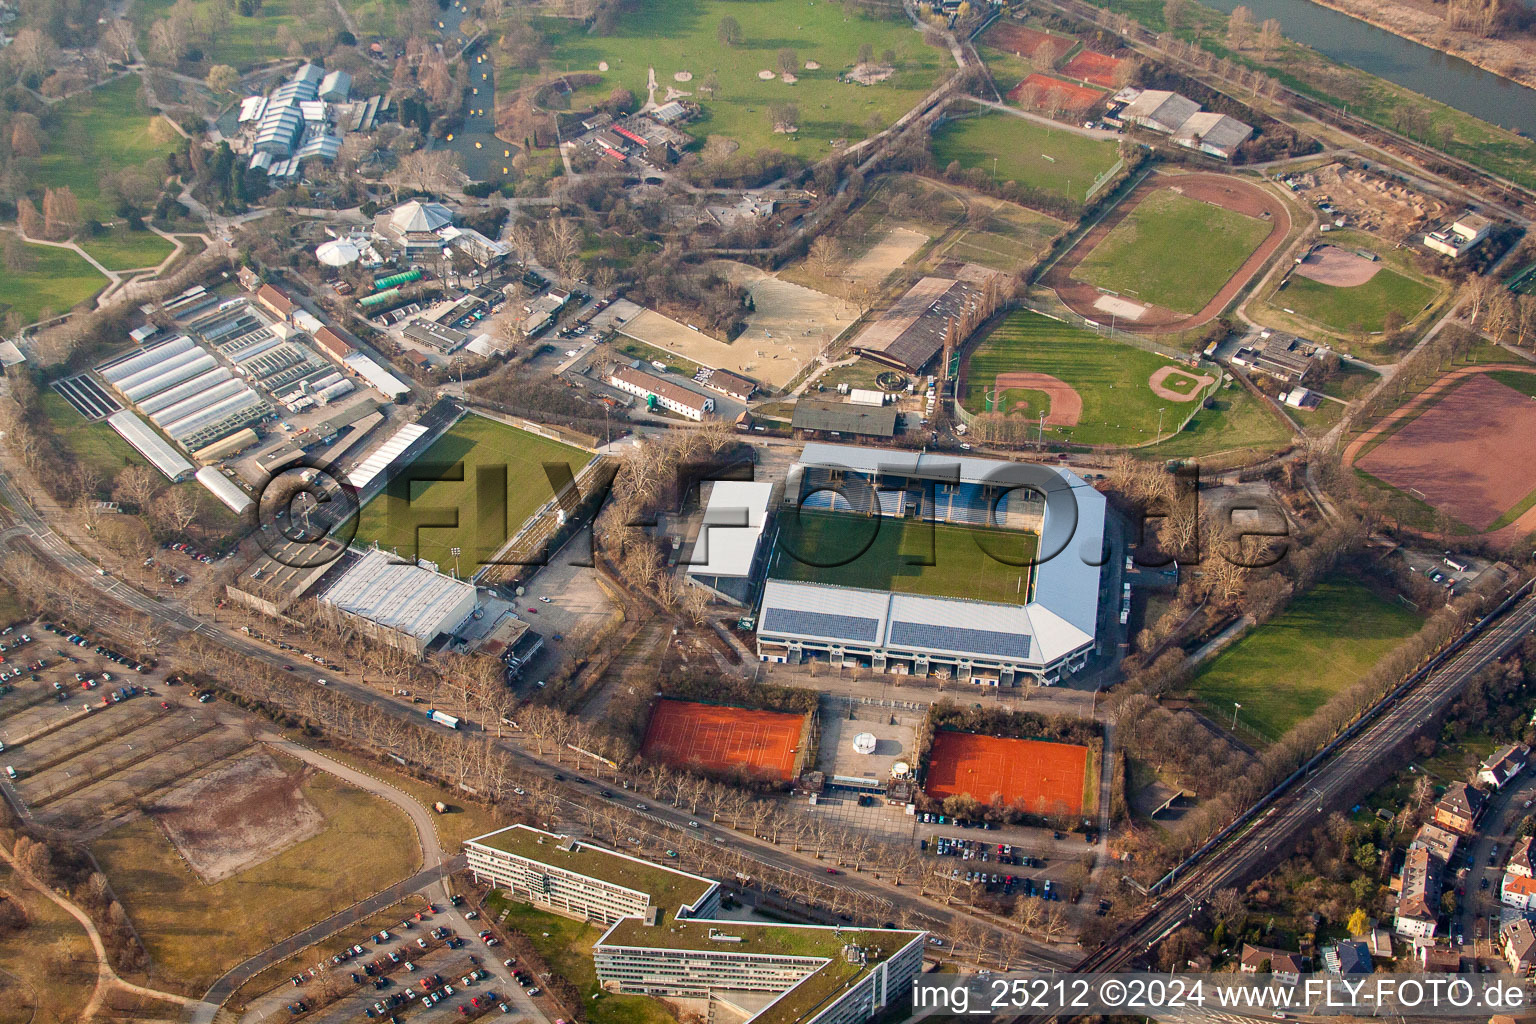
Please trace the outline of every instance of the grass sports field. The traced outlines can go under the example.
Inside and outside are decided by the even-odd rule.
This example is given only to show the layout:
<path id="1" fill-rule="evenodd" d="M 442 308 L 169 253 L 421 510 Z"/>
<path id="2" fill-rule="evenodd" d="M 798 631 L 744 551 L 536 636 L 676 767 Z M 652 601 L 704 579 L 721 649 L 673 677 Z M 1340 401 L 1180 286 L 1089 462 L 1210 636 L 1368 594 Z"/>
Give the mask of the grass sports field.
<path id="1" fill-rule="evenodd" d="M 761 0 L 749 4 L 720 0 L 653 0 L 624 11 L 611 35 L 593 36 L 581 22 L 541 18 L 537 24 L 548 40 L 550 63 L 563 71 L 601 74 L 601 82 L 572 98 L 573 108 L 586 99 L 604 99 L 615 86 L 627 89 L 643 102 L 647 95 L 647 69 L 655 68 L 657 102 L 664 100 L 668 86 L 684 92 L 703 107 L 703 118 L 690 122 L 688 132 L 698 138 L 713 134 L 736 140 L 747 153 L 770 148 L 814 160 L 829 155 L 831 140 L 857 141 L 889 126 L 932 88 L 950 61 L 947 51 L 926 46 L 904 16 L 881 20 L 846 11 L 842 5 L 798 0 Z M 888 49 L 896 56 L 894 76 L 869 86 L 837 81 L 839 74 L 852 68 L 863 43 L 872 45 L 877 62 Z M 775 133 L 767 108 L 778 103 L 794 103 L 799 109 L 798 133 Z M 741 26 L 742 42 L 734 48 L 719 42 L 720 22 L 728 15 Z M 783 48 L 795 51 L 795 83 L 779 78 L 778 54 Z M 708 98 L 699 91 L 711 73 L 719 80 L 719 94 Z M 689 83 L 673 80 L 680 71 L 693 74 Z M 776 73 L 767 81 L 758 78 L 764 70 Z M 807 70 L 806 61 L 821 65 Z"/>
<path id="2" fill-rule="evenodd" d="M 1003 738 L 942 730 L 935 733 L 929 754 L 924 789 L 932 797 L 940 798 L 967 793 L 983 803 L 991 803 L 995 797 L 1005 804 L 1020 804 L 1036 814 L 1077 816 L 1094 806 L 1095 781 L 1089 772 L 1090 748 L 1081 745 L 1026 739 Z"/>
<path id="3" fill-rule="evenodd" d="M 1272 224 L 1184 196 L 1162 188 L 1143 199 L 1079 264 L 1073 276 L 1093 285 L 1181 313 L 1194 313 L 1202 309 L 1222 288 L 1272 230 Z"/>
<path id="4" fill-rule="evenodd" d="M 99 236 L 78 238 L 80 245 L 87 253 L 110 270 L 124 271 L 157 266 L 174 251 L 173 243 L 148 230 L 138 231 L 108 232 Z"/>
<path id="5" fill-rule="evenodd" d="M 1030 593 L 1032 567 L 1026 564 L 1036 555 L 1038 537 L 1022 531 L 923 522 L 915 519 L 873 518 L 850 514 L 802 510 L 798 516 L 783 515 L 770 573 L 773 578 L 875 590 L 1015 604 L 1027 603 Z"/>
<path id="6" fill-rule="evenodd" d="M 398 479 L 363 508 L 355 542 L 362 546 L 377 541 L 382 548 L 396 550 L 403 557 L 424 557 L 450 572 L 454 566 L 453 547 L 460 547 L 459 576 L 471 575 L 482 561 L 489 560 L 538 508 L 554 496 L 542 464 L 565 462 L 574 476 L 592 457 L 584 450 L 539 436 L 485 417 L 466 416 L 423 453 Z M 506 467 L 506 491 L 502 505 L 495 494 L 487 494 L 482 509 L 477 482 L 481 468 Z M 462 464 L 463 480 L 430 481 L 433 475 L 446 475 Z M 395 488 L 410 487 L 409 503 Z M 417 482 L 404 482 L 414 473 Z"/>
<path id="7" fill-rule="evenodd" d="M 1158 398 L 1147 384 L 1152 373 L 1174 362 L 1144 350 L 1112 340 L 1033 311 L 1023 310 L 1011 313 L 968 355 L 962 377 L 962 402 L 969 411 L 982 412 L 985 393 L 998 373 L 1015 371 L 1049 373 L 1075 388 L 1082 400 L 1082 414 L 1077 427 L 1046 428 L 1057 437 L 1087 444 L 1136 444 L 1153 440 L 1157 433 L 1160 409 L 1167 409 L 1162 418 L 1165 431 L 1173 429 L 1193 405 Z"/>
<path id="8" fill-rule="evenodd" d="M 36 323 L 45 313 L 60 314 L 83 302 L 107 285 L 107 279 L 76 254 L 68 249 L 23 243 L 22 250 L 27 265 L 20 271 L 7 270 L 0 274 L 0 316 L 12 310 L 19 313 L 24 324 Z"/>
<path id="9" fill-rule="evenodd" d="M 1091 139 L 1006 114 L 993 112 L 948 122 L 935 133 L 933 143 L 934 162 L 942 169 L 957 160 L 963 168 L 980 168 L 1001 182 L 1012 181 L 1082 203 L 1090 187 L 1119 160 L 1116 143 Z"/>
<path id="10" fill-rule="evenodd" d="M 168 124 L 151 127 L 157 119 L 139 97 L 140 81 L 136 75 L 129 75 L 59 103 L 50 116 L 58 120 L 44 138 L 44 152 L 36 159 L 36 171 L 29 176 L 39 195 L 43 187 L 68 186 L 78 199 L 82 216 L 99 221 L 113 215 L 113 209 L 101 193 L 100 180 L 103 173 L 142 165 L 157 183 L 164 175 L 163 158 L 173 150 L 178 136 Z"/>
<path id="11" fill-rule="evenodd" d="M 1325 580 L 1294 601 L 1280 616 L 1253 630 L 1224 650 L 1194 679 L 1192 689 L 1216 721 L 1231 724 L 1235 703 L 1243 705 L 1237 712 L 1240 730 L 1273 742 L 1363 675 L 1382 655 L 1419 628 L 1420 618 L 1407 607 L 1385 601 L 1357 582 L 1338 576 Z"/>
<path id="12" fill-rule="evenodd" d="M 805 723 L 803 715 L 663 699 L 654 706 L 641 749 L 642 754 L 678 766 L 697 766 L 716 773 L 736 771 L 788 781 L 793 777 L 798 743 Z"/>
<path id="13" fill-rule="evenodd" d="M 1310 320 L 1338 331 L 1359 334 L 1381 332 L 1388 312 L 1395 310 L 1407 321 L 1412 321 L 1436 295 L 1435 288 L 1383 267 L 1366 283 L 1351 287 L 1335 287 L 1293 273 L 1283 290 L 1275 295 L 1272 302 Z"/>

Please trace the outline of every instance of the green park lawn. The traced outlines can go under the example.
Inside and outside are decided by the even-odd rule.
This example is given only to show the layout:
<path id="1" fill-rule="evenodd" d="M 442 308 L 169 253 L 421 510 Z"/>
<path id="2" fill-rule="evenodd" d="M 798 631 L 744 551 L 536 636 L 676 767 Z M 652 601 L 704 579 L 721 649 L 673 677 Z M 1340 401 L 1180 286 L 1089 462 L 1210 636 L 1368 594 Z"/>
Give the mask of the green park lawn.
<path id="1" fill-rule="evenodd" d="M 45 313 L 60 314 L 89 299 L 107 284 L 107 280 L 76 253 L 64 248 L 23 243 L 22 248 L 26 265 L 23 269 L 0 271 L 0 317 L 13 310 L 19 314 L 24 324 L 36 323 Z"/>
<path id="2" fill-rule="evenodd" d="M 1216 656 L 1195 679 L 1191 687 L 1215 720 L 1230 724 L 1236 702 L 1240 730 L 1272 742 L 1364 675 L 1377 660 L 1420 627 L 1420 618 L 1406 607 L 1385 600 L 1354 580 L 1334 575 L 1298 598 L 1281 615 L 1248 633 Z"/>
<path id="3" fill-rule="evenodd" d="M 164 172 L 163 158 L 177 148 L 178 139 L 168 124 L 151 129 L 156 118 L 139 97 L 140 81 L 136 75 L 128 75 L 60 103 L 50 114 L 44 150 L 30 179 L 38 194 L 45 187 L 69 187 L 78 199 L 82 215 L 91 220 L 107 220 L 115 213 L 101 193 L 100 181 L 103 174 L 135 166 L 146 166 L 157 183 Z"/>
<path id="4" fill-rule="evenodd" d="M 1009 314 L 967 357 L 961 399 L 967 411 L 983 413 L 986 393 L 998 373 L 1015 371 L 1048 373 L 1072 386 L 1083 399 L 1082 417 L 1075 427 L 1046 427 L 1046 435 L 1083 444 L 1132 445 L 1152 441 L 1157 435 L 1161 409 L 1164 432 L 1171 431 L 1196 403 L 1158 399 L 1147 384 L 1152 373 L 1174 361 L 1026 309 Z"/>
<path id="5" fill-rule="evenodd" d="M 669 86 L 691 93 L 704 115 L 687 126 L 694 137 L 716 135 L 736 140 L 747 153 L 769 148 L 813 160 L 829 154 L 831 140 L 857 141 L 891 124 L 932 88 L 951 63 L 948 51 L 927 46 L 905 18 L 872 19 L 833 3 L 808 3 L 803 0 L 759 0 L 750 4 L 725 0 L 649 0 L 623 12 L 612 35 L 591 35 L 581 23 L 541 18 L 537 24 L 548 40 L 550 64 L 561 71 L 601 74 L 601 81 L 572 98 L 573 110 L 585 100 L 604 98 L 615 86 L 627 89 L 643 102 L 647 94 L 647 68 L 656 69 L 658 102 Z M 837 81 L 839 73 L 853 68 L 861 43 L 871 44 L 877 61 L 886 49 L 894 50 L 896 72 L 891 78 L 868 87 Z M 799 107 L 798 133 L 775 133 L 768 113 L 769 105 L 789 102 Z M 795 83 L 758 79 L 759 70 L 778 70 L 778 51 L 792 48 L 798 60 Z M 728 15 L 741 25 L 743 42 L 732 48 L 718 41 L 719 22 Z M 719 96 L 705 97 L 699 90 L 711 72 L 720 80 Z M 677 72 L 691 72 L 692 82 L 675 82 Z M 807 60 L 821 64 L 818 70 L 806 70 Z M 610 70 L 597 70 L 604 61 Z"/>
<path id="6" fill-rule="evenodd" d="M 908 518 L 872 517 L 801 509 L 798 515 L 783 516 L 769 573 L 779 579 L 887 591 L 1005 603 L 1025 603 L 1029 600 L 1031 565 L 1038 543 L 1036 535 L 1016 530 L 949 525 Z"/>
<path id="7" fill-rule="evenodd" d="M 1168 189 L 1161 189 L 1144 198 L 1079 264 L 1074 276 L 1094 285 L 1181 313 L 1197 313 L 1212 299 L 1272 230 L 1272 224 L 1181 195 Z"/>
<path id="8" fill-rule="evenodd" d="M 98 236 L 78 238 L 80 245 L 87 253 L 107 268 L 114 271 L 124 271 L 157 266 L 174 251 L 173 243 L 148 230 L 121 232 L 112 230 Z"/>
<path id="9" fill-rule="evenodd" d="M 442 436 L 362 510 L 354 543 L 392 549 L 403 558 L 424 557 L 449 572 L 454 568 L 453 546 L 462 549 L 458 562 L 461 577 L 473 573 L 481 563 L 488 561 L 537 509 L 554 496 L 543 463 L 566 463 L 574 476 L 592 458 L 588 452 L 484 417 L 469 415 Z M 479 480 L 482 469 L 506 468 L 505 495 L 487 494 L 486 507 L 481 508 Z M 463 480 L 433 480 L 438 476 L 456 476 L 461 465 Z"/>
<path id="10" fill-rule="evenodd" d="M 1376 333 L 1383 329 L 1388 312 L 1397 311 L 1405 322 L 1412 322 L 1437 295 L 1434 288 L 1383 266 L 1366 284 L 1350 287 L 1331 286 L 1293 273 L 1282 290 L 1273 295 L 1272 303 L 1331 329 L 1354 334 Z"/>
<path id="11" fill-rule="evenodd" d="M 1241 386 L 1234 384 L 1218 389 L 1208 407 L 1202 407 L 1180 432 L 1157 444 L 1138 450 L 1138 455 L 1161 460 L 1197 458 L 1208 460 L 1208 464 L 1236 461 L 1253 454 L 1275 451 L 1290 441 L 1292 434 L 1275 416 Z"/>
<path id="12" fill-rule="evenodd" d="M 205 64 L 227 64 L 241 71 L 263 61 L 286 58 L 286 48 L 278 39 L 278 29 L 285 27 L 302 42 L 316 38 L 316 30 L 307 29 L 292 12 L 292 0 L 263 0 L 255 17 L 242 16 L 232 4 L 227 27 L 212 33 L 213 41 L 204 51 Z M 150 51 L 149 30 L 153 22 L 166 16 L 176 0 L 137 0 L 133 10 L 135 23 L 139 26 L 139 45 L 146 54 Z M 189 0 L 198 17 L 207 18 L 219 0 Z"/>
<path id="13" fill-rule="evenodd" d="M 964 168 L 980 168 L 1001 182 L 1013 181 L 1024 187 L 1048 192 L 1080 203 L 1094 183 L 1119 160 L 1115 142 L 1087 138 L 1068 131 L 1049 128 L 1032 121 L 997 111 L 947 122 L 935 133 L 932 145 L 935 162 L 942 169 L 955 160 Z"/>
<path id="14" fill-rule="evenodd" d="M 366 40 L 372 37 L 394 37 L 400 34 L 397 18 L 409 9 L 409 4 L 403 0 L 342 0 L 344 6 L 351 15 L 359 33 L 360 40 Z"/>

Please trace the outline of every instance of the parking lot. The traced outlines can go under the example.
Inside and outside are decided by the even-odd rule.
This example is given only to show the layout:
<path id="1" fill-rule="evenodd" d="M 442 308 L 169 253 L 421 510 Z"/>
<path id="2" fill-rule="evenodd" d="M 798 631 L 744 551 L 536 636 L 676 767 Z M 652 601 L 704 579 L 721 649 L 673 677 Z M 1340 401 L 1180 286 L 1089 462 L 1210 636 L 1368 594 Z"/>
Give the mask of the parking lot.
<path id="1" fill-rule="evenodd" d="M 389 928 L 386 939 L 343 934 L 314 948 L 317 964 L 250 1003 L 242 1019 L 250 1022 L 303 1015 L 303 1020 L 326 1024 L 372 1019 L 432 1022 L 464 1019 L 477 1013 L 499 1019 L 504 1014 L 519 1014 L 537 1024 L 546 1024 L 552 1017 L 529 992 L 539 988 L 536 977 L 527 989 L 515 982 L 512 971 L 523 969 L 515 963 L 508 967 L 503 946 L 487 947 L 477 934 L 486 928 L 484 920 L 465 916 L 471 909 L 435 907 L 417 919 L 414 915 Z M 342 993 L 334 1001 L 305 1014 L 299 1004 L 313 1006 L 328 991 Z M 333 960 L 350 950 L 339 964 Z"/>
<path id="2" fill-rule="evenodd" d="M 0 642 L 30 634 L 32 641 L 1 653 L 0 669 L 23 672 L 5 681 L 10 691 L 0 695 L 0 762 L 7 767 L 5 783 L 32 821 L 65 829 L 81 829 L 105 823 L 133 809 L 143 798 L 181 781 L 249 746 L 252 737 L 243 723 L 222 721 L 212 708 L 196 703 L 183 688 L 167 686 L 162 670 L 137 671 L 129 658 L 100 645 L 97 637 L 82 635 L 80 643 L 70 642 L 71 631 L 49 632 L 41 621 L 28 624 Z"/>

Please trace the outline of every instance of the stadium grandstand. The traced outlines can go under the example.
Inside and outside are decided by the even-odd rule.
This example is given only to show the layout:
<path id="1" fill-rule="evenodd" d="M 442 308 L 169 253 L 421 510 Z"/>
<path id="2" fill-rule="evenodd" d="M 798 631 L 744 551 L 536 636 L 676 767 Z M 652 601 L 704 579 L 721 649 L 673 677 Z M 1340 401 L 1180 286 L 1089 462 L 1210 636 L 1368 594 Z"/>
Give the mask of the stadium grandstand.
<path id="1" fill-rule="evenodd" d="M 984 685 L 1052 684 L 1083 667 L 1094 649 L 1100 600 L 1106 501 L 1071 471 L 1034 464 L 811 443 L 790 472 L 776 527 L 757 625 L 758 655 L 765 661 L 797 663 L 812 658 L 896 673 L 953 677 Z"/>

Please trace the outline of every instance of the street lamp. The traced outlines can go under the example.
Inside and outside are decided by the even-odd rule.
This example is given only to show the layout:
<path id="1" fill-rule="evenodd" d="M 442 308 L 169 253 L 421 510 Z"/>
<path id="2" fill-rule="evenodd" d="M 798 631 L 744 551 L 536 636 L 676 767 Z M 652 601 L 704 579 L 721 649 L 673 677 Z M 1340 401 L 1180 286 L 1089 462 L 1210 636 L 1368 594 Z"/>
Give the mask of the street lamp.
<path id="1" fill-rule="evenodd" d="M 1235 731 L 1238 710 L 1243 706 L 1239 703 L 1234 701 L 1234 708 L 1232 724 L 1232 727 Z"/>

